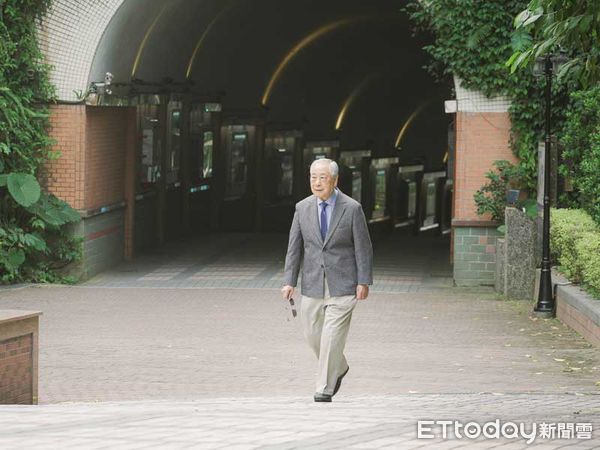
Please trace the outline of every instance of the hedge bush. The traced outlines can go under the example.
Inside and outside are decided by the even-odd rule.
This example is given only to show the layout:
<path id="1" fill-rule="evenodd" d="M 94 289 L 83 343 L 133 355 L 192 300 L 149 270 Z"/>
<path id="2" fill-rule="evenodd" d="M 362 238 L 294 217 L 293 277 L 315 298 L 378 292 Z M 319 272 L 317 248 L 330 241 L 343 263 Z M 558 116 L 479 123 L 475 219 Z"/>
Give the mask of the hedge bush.
<path id="1" fill-rule="evenodd" d="M 582 273 L 583 283 L 588 286 L 594 295 L 600 298 L 600 232 L 587 232 L 581 234 L 581 238 L 576 244 L 576 252 L 583 262 L 582 267 Z"/>
<path id="2" fill-rule="evenodd" d="M 600 85 L 588 90 L 572 93 L 572 107 L 568 113 L 561 141 L 565 149 L 562 155 L 565 163 L 560 169 L 561 173 L 569 177 L 572 181 L 576 192 L 568 194 L 572 203 L 579 206 L 589 212 L 596 222 L 600 225 Z"/>
<path id="3" fill-rule="evenodd" d="M 558 262 L 560 271 L 571 281 L 577 283 L 582 283 L 596 296 L 600 291 L 600 229 L 589 214 L 583 210 L 567 209 L 551 209 L 550 245 L 553 259 Z"/>

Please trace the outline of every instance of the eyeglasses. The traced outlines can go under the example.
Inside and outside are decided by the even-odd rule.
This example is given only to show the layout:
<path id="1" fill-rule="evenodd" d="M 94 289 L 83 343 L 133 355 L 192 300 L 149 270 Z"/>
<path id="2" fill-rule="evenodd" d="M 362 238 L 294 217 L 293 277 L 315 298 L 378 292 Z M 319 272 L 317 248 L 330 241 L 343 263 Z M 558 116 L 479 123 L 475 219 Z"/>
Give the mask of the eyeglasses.
<path id="1" fill-rule="evenodd" d="M 291 297 L 290 296 L 289 301 L 291 308 L 292 316 L 295 318 L 297 316 L 297 312 L 295 308 L 295 303 L 293 298 Z"/>

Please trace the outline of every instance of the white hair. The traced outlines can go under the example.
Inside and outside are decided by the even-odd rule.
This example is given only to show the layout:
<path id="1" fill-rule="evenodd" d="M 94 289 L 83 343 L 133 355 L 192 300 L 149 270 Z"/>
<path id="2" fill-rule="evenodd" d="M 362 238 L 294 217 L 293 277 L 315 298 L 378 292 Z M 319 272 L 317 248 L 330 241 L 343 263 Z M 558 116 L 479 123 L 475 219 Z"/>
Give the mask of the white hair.
<path id="1" fill-rule="evenodd" d="M 334 161 L 330 159 L 324 158 L 320 159 L 317 159 L 312 162 L 310 168 L 311 173 L 314 165 L 315 166 L 318 164 L 329 164 L 329 167 L 330 173 L 333 178 L 337 178 L 339 174 L 339 168 L 338 164 Z"/>

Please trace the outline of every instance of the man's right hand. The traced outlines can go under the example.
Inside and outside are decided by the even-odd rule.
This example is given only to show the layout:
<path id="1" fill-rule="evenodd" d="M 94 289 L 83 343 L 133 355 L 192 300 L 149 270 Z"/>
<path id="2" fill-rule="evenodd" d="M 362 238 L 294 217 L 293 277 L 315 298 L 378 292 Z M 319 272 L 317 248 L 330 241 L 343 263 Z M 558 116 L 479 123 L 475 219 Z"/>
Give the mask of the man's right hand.
<path id="1" fill-rule="evenodd" d="M 282 294 L 284 300 L 289 300 L 293 295 L 294 291 L 294 287 L 289 285 L 285 285 L 281 290 Z"/>

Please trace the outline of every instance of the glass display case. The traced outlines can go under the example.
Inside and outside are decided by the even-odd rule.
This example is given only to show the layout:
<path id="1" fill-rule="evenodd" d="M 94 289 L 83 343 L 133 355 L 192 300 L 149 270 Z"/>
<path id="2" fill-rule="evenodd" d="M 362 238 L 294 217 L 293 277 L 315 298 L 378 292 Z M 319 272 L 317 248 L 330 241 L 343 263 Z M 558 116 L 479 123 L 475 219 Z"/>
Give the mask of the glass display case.
<path id="1" fill-rule="evenodd" d="M 248 132 L 233 131 L 229 142 L 227 170 L 227 188 L 226 195 L 229 197 L 236 197 L 243 196 L 246 192 L 248 172 L 247 173 L 248 143 Z"/>
<path id="2" fill-rule="evenodd" d="M 213 159 L 214 137 L 212 131 L 206 131 L 201 135 L 203 136 L 202 147 L 202 153 L 203 157 L 202 166 L 202 174 L 203 178 L 211 178 L 213 173 Z"/>
<path id="3" fill-rule="evenodd" d="M 370 195 L 371 199 L 369 221 L 374 222 L 387 220 L 391 218 L 390 197 L 390 189 L 389 189 L 391 177 L 392 167 L 398 164 L 398 158 L 377 158 L 371 160 L 370 167 Z"/>
<path id="4" fill-rule="evenodd" d="M 422 213 L 420 231 L 424 231 L 440 227 L 440 203 L 443 193 L 443 186 L 445 185 L 446 171 L 438 171 L 436 172 L 428 172 L 423 174 L 421 185 L 421 194 L 420 199 L 422 203 L 421 211 Z"/>
<path id="5" fill-rule="evenodd" d="M 339 141 L 311 141 L 306 143 L 304 150 L 304 163 L 306 167 L 310 168 L 310 166 L 314 160 L 327 158 L 336 160 L 336 158 L 339 147 Z"/>
<path id="6" fill-rule="evenodd" d="M 180 101 L 170 101 L 167 107 L 168 114 L 167 117 L 167 156 L 166 179 L 167 184 L 172 184 L 179 181 L 179 172 L 181 148 L 181 113 L 182 105 Z"/>
<path id="7" fill-rule="evenodd" d="M 190 110 L 190 128 L 191 148 L 190 152 L 191 176 L 192 182 L 198 182 L 212 177 L 213 173 L 213 162 L 214 136 L 211 112 L 207 112 L 204 103 L 193 103 Z"/>
<path id="8" fill-rule="evenodd" d="M 362 174 L 360 170 L 352 170 L 352 181 L 351 194 L 352 198 L 360 203 L 362 200 Z"/>
<path id="9" fill-rule="evenodd" d="M 387 200 L 386 196 L 387 192 L 387 171 L 384 169 L 379 169 L 375 171 L 375 179 L 374 200 L 372 214 L 371 219 L 380 219 L 384 217 L 386 213 L 387 207 Z"/>
<path id="10" fill-rule="evenodd" d="M 371 155 L 371 150 L 342 150 L 340 154 L 338 162 L 340 166 L 340 176 L 339 185 L 341 190 L 349 195 L 361 204 L 363 200 L 363 180 L 368 174 L 367 170 Z"/>
<path id="11" fill-rule="evenodd" d="M 157 182 L 159 174 L 160 160 L 160 149 L 158 109 L 158 105 L 140 105 L 138 108 L 138 122 L 141 133 L 141 147 L 139 178 L 141 191 L 147 191 Z"/>
<path id="12" fill-rule="evenodd" d="M 287 199 L 291 199 L 294 191 L 295 153 L 299 151 L 302 135 L 300 131 L 293 130 L 281 131 L 268 131 L 265 140 L 265 166 L 267 170 L 265 177 L 269 179 L 268 183 L 272 185 L 273 181 L 276 185 L 276 189 L 266 187 L 265 191 L 266 201 L 269 203 L 277 203 Z"/>
<path id="13" fill-rule="evenodd" d="M 423 165 L 409 165 L 405 166 L 398 166 L 397 172 L 395 208 L 394 215 L 394 224 L 396 228 L 415 225 L 417 219 L 418 207 L 419 184 L 421 179 L 424 167 Z"/>

